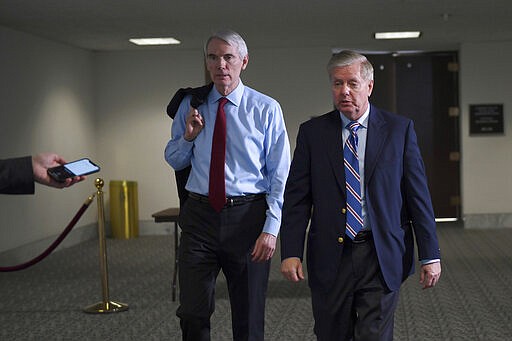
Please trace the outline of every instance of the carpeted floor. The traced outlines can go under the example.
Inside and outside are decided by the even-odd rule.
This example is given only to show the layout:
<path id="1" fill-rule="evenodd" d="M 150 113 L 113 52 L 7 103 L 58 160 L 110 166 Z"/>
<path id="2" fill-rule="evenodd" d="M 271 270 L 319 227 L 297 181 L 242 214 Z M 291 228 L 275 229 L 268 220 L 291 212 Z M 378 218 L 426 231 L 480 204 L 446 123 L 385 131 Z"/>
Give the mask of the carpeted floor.
<path id="1" fill-rule="evenodd" d="M 180 340 L 181 335 L 175 312 L 178 303 L 171 301 L 171 286 L 173 255 L 173 240 L 171 236 L 145 236 L 127 241 L 108 239 L 109 292 L 111 300 L 129 304 L 129 311 L 107 314 L 88 314 L 83 312 L 83 307 L 102 301 L 102 292 L 97 240 L 91 241 L 56 252 L 42 262 L 28 269 L 12 273 L 0 273 L 0 340 Z M 438 286 L 431 290 L 420 290 L 417 273 L 403 284 L 395 322 L 395 340 L 512 340 L 512 296 L 509 291 L 512 280 L 512 229 L 488 230 L 466 230 L 442 225 L 438 230 L 443 258 L 443 275 Z M 314 340 L 308 283 L 293 284 L 284 280 L 279 272 L 279 255 L 275 256 L 271 274 L 267 304 L 266 327 L 266 340 Z M 212 340 L 231 340 L 230 312 L 224 280 L 221 274 L 218 282 L 216 311 L 212 319 Z"/>

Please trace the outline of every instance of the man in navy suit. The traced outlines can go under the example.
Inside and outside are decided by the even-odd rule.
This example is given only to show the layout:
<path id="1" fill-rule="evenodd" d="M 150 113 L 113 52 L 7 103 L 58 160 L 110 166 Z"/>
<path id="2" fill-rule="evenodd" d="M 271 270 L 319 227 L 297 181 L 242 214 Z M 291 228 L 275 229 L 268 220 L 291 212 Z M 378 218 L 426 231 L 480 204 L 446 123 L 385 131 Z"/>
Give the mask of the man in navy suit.
<path id="1" fill-rule="evenodd" d="M 281 271 L 288 280 L 296 282 L 304 279 L 302 263 L 307 230 L 307 266 L 315 324 L 314 331 L 319 340 L 392 340 L 394 313 L 398 301 L 400 284 L 414 271 L 414 236 L 418 249 L 418 255 L 421 263 L 420 282 L 424 289 L 437 285 L 441 272 L 440 253 L 436 232 L 435 220 L 422 159 L 412 121 L 402 116 L 386 112 L 371 105 L 368 100 L 373 88 L 373 67 L 366 57 L 351 51 L 343 51 L 332 56 L 327 67 L 331 84 L 333 101 L 336 110 L 310 120 L 300 126 L 290 171 L 285 190 L 281 232 Z M 357 144 L 362 206 L 361 215 L 362 229 L 355 237 L 345 232 L 348 210 L 343 147 L 351 132 L 346 127 L 351 123 L 358 123 Z"/>

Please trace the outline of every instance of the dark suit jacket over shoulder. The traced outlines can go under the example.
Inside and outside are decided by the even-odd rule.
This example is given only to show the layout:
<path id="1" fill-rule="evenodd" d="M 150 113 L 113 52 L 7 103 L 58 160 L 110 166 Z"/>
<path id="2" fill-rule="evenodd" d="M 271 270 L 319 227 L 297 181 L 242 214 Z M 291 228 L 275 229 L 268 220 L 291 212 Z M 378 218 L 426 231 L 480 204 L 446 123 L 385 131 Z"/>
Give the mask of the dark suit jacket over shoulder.
<path id="1" fill-rule="evenodd" d="M 174 119 L 178 109 L 183 99 L 188 95 L 192 95 L 191 104 L 192 107 L 197 108 L 206 99 L 213 86 L 213 82 L 200 87 L 192 88 L 191 87 L 185 88 L 180 88 L 172 97 L 166 109 L 168 116 Z M 181 208 L 188 197 L 188 192 L 185 187 L 191 170 L 191 165 L 181 170 L 175 171 L 175 176 L 180 204 Z"/>

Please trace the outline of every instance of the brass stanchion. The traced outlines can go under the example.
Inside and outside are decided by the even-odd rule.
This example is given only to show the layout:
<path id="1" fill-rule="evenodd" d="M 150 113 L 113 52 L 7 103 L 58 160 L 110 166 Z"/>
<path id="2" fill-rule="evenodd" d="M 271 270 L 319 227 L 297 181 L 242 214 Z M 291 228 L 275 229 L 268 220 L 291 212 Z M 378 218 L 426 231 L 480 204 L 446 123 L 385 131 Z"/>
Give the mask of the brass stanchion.
<path id="1" fill-rule="evenodd" d="M 114 302 L 109 300 L 108 272 L 107 263 L 105 228 L 105 219 L 103 201 L 103 192 L 102 190 L 104 183 L 100 177 L 95 180 L 95 185 L 97 189 L 98 220 L 99 247 L 100 265 L 102 280 L 102 287 L 103 299 L 101 302 L 85 307 L 84 311 L 88 313 L 106 313 L 119 312 L 128 310 L 128 304 Z"/>

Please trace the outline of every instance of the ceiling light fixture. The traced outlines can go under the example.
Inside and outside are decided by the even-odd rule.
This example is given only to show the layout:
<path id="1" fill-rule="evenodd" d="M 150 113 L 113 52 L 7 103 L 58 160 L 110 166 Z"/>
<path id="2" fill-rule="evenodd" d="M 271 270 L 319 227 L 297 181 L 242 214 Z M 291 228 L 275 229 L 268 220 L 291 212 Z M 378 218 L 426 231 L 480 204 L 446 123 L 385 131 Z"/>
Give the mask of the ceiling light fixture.
<path id="1" fill-rule="evenodd" d="M 402 39 L 419 38 L 422 32 L 418 31 L 405 31 L 403 32 L 378 32 L 374 34 L 375 39 Z"/>
<path id="2" fill-rule="evenodd" d="M 137 45 L 174 45 L 181 44 L 181 42 L 174 38 L 170 37 L 168 38 L 137 38 L 129 39 L 129 41 Z"/>

